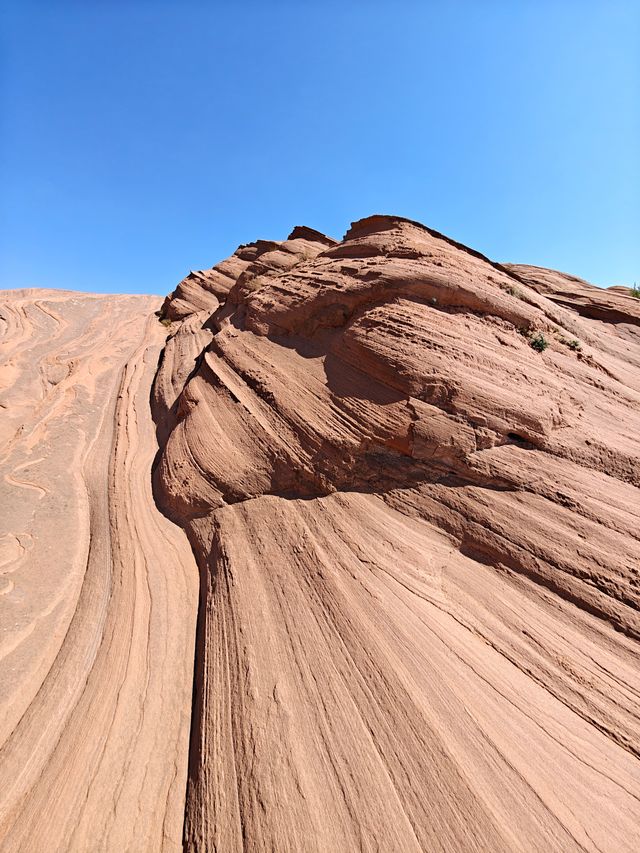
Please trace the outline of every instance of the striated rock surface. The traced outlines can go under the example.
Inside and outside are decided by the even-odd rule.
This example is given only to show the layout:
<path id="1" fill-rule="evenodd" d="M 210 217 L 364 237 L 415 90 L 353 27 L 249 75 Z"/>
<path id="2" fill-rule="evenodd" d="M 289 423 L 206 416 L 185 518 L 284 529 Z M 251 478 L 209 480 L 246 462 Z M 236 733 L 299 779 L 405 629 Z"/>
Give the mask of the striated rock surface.
<path id="1" fill-rule="evenodd" d="M 183 319 L 195 311 L 213 311 L 227 296 L 232 287 L 240 280 L 249 288 L 251 280 L 269 271 L 286 271 L 293 268 L 302 260 L 313 258 L 329 246 L 334 245 L 335 241 L 310 228 L 296 227 L 285 242 L 262 240 L 240 246 L 232 256 L 208 270 L 191 272 L 164 301 L 163 315 L 169 319 Z"/>
<path id="2" fill-rule="evenodd" d="M 155 385 L 154 408 L 163 447 L 153 478 L 158 505 L 188 532 L 202 573 L 192 744 L 185 827 L 186 850 L 277 850 L 618 851 L 635 849 L 640 815 L 638 607 L 640 491 L 640 331 L 631 299 L 581 284 L 578 298 L 565 295 L 560 274 L 496 264 L 415 222 L 377 215 L 353 224 L 343 241 L 285 267 L 269 264 L 240 275 L 214 313 L 180 297 L 183 322 L 172 329 Z M 550 345 L 541 354 L 530 345 L 540 333 Z M 597 319 L 579 306 L 607 305 Z M 172 298 L 164 306 L 167 317 L 177 316 Z"/>
<path id="3" fill-rule="evenodd" d="M 0 600 L 7 666 L 0 673 L 5 712 L 0 751 L 0 840 L 1 850 L 159 850 L 220 851 L 636 851 L 640 816 L 640 458 L 640 302 L 619 289 L 604 291 L 554 270 L 496 263 L 430 229 L 399 217 L 375 216 L 354 223 L 340 243 L 308 228 L 296 228 L 284 242 L 256 241 L 207 271 L 191 273 L 162 304 L 163 329 L 153 299 L 13 291 L 3 303 L 3 448 L 6 593 Z"/>
<path id="4" fill-rule="evenodd" d="M 161 302 L 153 297 L 96 296 L 43 290 L 3 292 L 0 299 L 0 424 L 0 782 L 0 850 L 39 853 L 54 851 L 152 851 L 181 849 L 192 691 L 193 645 L 198 588 L 192 556 L 184 534 L 154 507 L 149 473 L 157 447 L 148 403 L 150 388 L 165 334 L 153 313 Z"/>
<path id="5" fill-rule="evenodd" d="M 640 299 L 632 295 L 630 288 L 615 286 L 607 289 L 597 288 L 585 281 L 565 273 L 532 266 L 508 264 L 507 268 L 530 286 L 556 303 L 577 311 L 581 316 L 616 324 L 640 326 Z"/>

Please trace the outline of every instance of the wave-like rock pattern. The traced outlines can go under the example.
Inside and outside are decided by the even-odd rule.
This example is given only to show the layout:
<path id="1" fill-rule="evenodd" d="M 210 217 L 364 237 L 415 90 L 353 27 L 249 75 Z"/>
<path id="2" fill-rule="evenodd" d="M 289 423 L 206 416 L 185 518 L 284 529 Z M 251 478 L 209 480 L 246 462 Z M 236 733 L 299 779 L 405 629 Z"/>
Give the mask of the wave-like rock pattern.
<path id="1" fill-rule="evenodd" d="M 179 296 L 182 323 L 174 324 L 155 384 L 154 406 L 163 448 L 153 477 L 157 502 L 187 531 L 200 567 L 201 591 L 185 845 L 188 850 L 257 850 L 630 851 L 636 848 L 640 811 L 638 621 L 639 520 L 640 337 L 631 296 L 606 294 L 618 313 L 598 322 L 567 298 L 554 299 L 525 268 L 500 265 L 416 223 L 379 215 L 354 224 L 343 241 L 285 267 L 270 264 L 239 275 L 213 313 Z M 540 333 L 550 345 L 541 354 L 531 346 Z M 171 299 L 163 307 L 167 318 L 178 316 Z M 593 305 L 601 292 L 586 284 Z"/>
<path id="2" fill-rule="evenodd" d="M 210 270 L 192 273 L 163 301 L 159 324 L 153 297 L 99 297 L 39 291 L 6 294 L 1 311 L 3 504 L 0 667 L 0 780 L 0 850 L 31 850 L 348 851 L 636 851 L 640 818 L 640 671 L 638 666 L 640 539 L 640 302 L 623 290 L 604 291 L 553 270 L 496 263 L 422 225 L 398 217 L 374 216 L 354 223 L 342 242 L 298 227 L 284 240 L 249 243 Z"/>
<path id="3" fill-rule="evenodd" d="M 18 853 L 50 853 L 54 851 L 177 851 L 181 846 L 190 721 L 197 580 L 187 538 L 154 507 L 149 474 L 157 446 L 148 401 L 164 331 L 153 314 L 160 301 L 150 297 L 103 297 L 51 291 L 15 291 L 2 293 L 1 391 L 2 427 L 0 505 L 0 850 Z"/>

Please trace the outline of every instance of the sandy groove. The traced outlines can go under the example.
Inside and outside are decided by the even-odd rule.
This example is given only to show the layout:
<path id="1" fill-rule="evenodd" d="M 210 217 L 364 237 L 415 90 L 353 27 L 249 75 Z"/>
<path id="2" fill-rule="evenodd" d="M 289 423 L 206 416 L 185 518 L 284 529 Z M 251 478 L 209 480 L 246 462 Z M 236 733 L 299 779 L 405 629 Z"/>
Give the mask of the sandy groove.
<path id="1" fill-rule="evenodd" d="M 164 333 L 153 314 L 152 298 L 105 298 L 95 313 L 95 298 L 55 294 L 55 314 L 64 315 L 71 332 L 61 344 L 72 349 L 76 375 L 42 410 L 37 445 L 64 470 L 45 463 L 30 468 L 29 481 L 48 491 L 44 498 L 24 488 L 15 489 L 13 501 L 23 501 L 24 513 L 14 512 L 34 534 L 35 546 L 23 572 L 14 572 L 16 588 L 3 597 L 5 626 L 11 627 L 12 613 L 28 590 L 32 621 L 60 600 L 48 632 L 35 621 L 30 645 L 18 644 L 7 683 L 13 691 L 10 712 L 26 701 L 25 709 L 0 748 L 0 778 L 4 779 L 0 804 L 0 850 L 179 850 L 182 830 L 190 709 L 197 580 L 185 535 L 158 513 L 152 500 L 149 476 L 155 450 L 155 438 L 148 405 L 150 387 Z M 35 571 L 44 581 L 56 551 L 63 561 L 53 587 L 33 587 Z M 54 654 L 50 666 L 32 666 L 31 654 L 40 637 Z M 38 324 L 22 322 L 19 328 L 31 330 L 31 337 L 13 352 L 38 351 Z M 82 538 L 88 539 L 78 587 L 74 565 L 83 553 Z M 12 470 L 23 469 L 19 442 L 13 441 L 10 459 L 21 460 Z M 65 516 L 59 509 L 65 502 L 75 522 L 65 534 Z M 70 476 L 74 457 L 81 461 L 82 478 Z M 19 495 L 31 492 L 39 507 L 31 509 Z M 77 542 L 75 551 L 63 548 L 71 531 Z M 17 314 L 34 317 L 28 304 Z M 51 490 L 56 501 L 46 507 Z M 72 605 L 68 624 L 63 614 Z M 82 415 L 76 431 L 76 410 Z"/>

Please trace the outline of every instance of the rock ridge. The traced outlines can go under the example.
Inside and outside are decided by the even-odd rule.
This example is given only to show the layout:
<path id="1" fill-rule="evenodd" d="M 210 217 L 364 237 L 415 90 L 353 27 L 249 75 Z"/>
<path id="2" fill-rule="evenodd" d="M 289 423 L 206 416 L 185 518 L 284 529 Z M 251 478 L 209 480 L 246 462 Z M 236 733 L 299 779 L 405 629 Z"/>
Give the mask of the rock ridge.
<path id="1" fill-rule="evenodd" d="M 402 217 L 377 215 L 354 222 L 341 242 L 296 227 L 285 241 L 253 243 L 225 294 L 205 308 L 178 290 L 164 302 L 163 315 L 173 322 L 152 398 L 161 446 L 153 476 L 157 505 L 187 531 L 201 572 L 200 625 L 196 650 L 197 674 L 185 827 L 186 850 L 220 849 L 409 850 L 631 850 L 640 795 L 637 679 L 639 527 L 640 342 L 634 300 L 555 272 L 495 262 L 430 228 Z M 581 734 L 569 746 L 568 730 Z"/>

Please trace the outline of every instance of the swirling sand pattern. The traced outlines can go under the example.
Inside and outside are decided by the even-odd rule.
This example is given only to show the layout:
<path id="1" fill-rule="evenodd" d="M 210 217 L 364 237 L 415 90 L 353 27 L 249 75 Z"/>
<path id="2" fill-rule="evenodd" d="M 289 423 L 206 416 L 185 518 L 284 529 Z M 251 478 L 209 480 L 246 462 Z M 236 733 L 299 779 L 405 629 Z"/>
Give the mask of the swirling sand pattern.
<path id="1" fill-rule="evenodd" d="M 192 556 L 184 535 L 155 509 L 151 493 L 150 470 L 156 446 L 148 402 L 150 386 L 165 334 L 153 313 L 160 302 L 151 297 L 95 297 L 67 292 L 4 292 L 1 311 L 6 323 L 2 354 L 11 361 L 1 397 L 5 418 L 1 489 L 4 560 L 0 572 L 13 584 L 0 599 L 0 779 L 0 848 L 7 851 L 178 850 L 181 846 L 191 697 L 197 582 Z"/>

